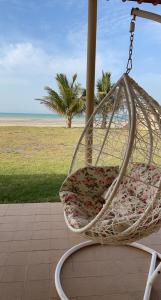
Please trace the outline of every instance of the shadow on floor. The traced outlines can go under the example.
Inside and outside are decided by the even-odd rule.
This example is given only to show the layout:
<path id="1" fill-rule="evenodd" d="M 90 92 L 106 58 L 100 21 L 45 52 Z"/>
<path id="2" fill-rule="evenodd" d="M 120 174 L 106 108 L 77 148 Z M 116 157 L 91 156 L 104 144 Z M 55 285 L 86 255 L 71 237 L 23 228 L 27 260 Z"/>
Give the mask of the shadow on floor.
<path id="1" fill-rule="evenodd" d="M 66 176 L 65 174 L 34 174 L 30 175 L 0 175 L 0 203 L 16 203 L 23 202 L 21 203 L 28 202 L 46 202 L 59 201 L 58 191 L 60 187 Z"/>

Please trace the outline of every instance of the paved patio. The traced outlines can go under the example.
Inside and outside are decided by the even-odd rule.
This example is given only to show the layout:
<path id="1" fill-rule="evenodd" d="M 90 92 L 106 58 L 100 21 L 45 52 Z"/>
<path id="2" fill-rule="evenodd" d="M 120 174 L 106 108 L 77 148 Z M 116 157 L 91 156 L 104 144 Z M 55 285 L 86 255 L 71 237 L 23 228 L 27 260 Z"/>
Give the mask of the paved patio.
<path id="1" fill-rule="evenodd" d="M 64 222 L 61 204 L 44 203 L 37 204 L 18 204 L 0 205 L 0 300 L 55 300 L 59 299 L 54 286 L 54 271 L 57 262 L 66 249 L 82 240 L 83 239 L 68 231 Z M 64 266 L 63 271 L 62 280 L 65 291 L 71 300 L 137 300 L 142 299 L 148 270 L 150 261 L 149 255 L 143 252 L 126 247 L 98 246 L 93 246 L 73 255 Z M 161 251 L 161 231 L 144 240 L 145 244 L 151 246 L 156 250 Z M 155 284 L 152 296 L 152 300 L 157 300 L 161 299 L 161 276 Z"/>

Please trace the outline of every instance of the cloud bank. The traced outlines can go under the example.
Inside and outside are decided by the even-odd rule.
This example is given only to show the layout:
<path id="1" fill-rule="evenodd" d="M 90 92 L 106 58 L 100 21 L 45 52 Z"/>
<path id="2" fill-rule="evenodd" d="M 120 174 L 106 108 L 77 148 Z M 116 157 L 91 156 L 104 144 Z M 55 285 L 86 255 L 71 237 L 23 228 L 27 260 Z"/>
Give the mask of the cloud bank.
<path id="1" fill-rule="evenodd" d="M 48 85 L 56 88 L 54 80 L 55 74 L 61 72 L 66 73 L 70 78 L 76 71 L 78 75 L 78 81 L 85 87 L 86 75 L 87 11 L 87 0 L 80 1 L 77 8 L 75 6 L 75 0 L 65 1 L 61 2 L 57 0 L 40 1 L 38 11 L 46 9 L 50 13 L 51 8 L 53 11 L 53 18 L 61 15 L 65 18 L 61 18 L 62 25 L 59 19 L 54 24 L 50 21 L 46 22 L 47 18 L 35 25 L 45 31 L 43 36 L 39 29 L 37 33 L 34 32 L 33 19 L 31 18 L 29 26 L 26 18 L 26 28 L 31 30 L 30 35 L 26 29 L 24 36 L 17 34 L 16 41 L 12 36 L 2 40 L 0 35 L 0 111 L 29 112 L 47 112 L 47 110 L 33 99 L 44 96 L 44 86 Z M 130 5 L 120 4 L 120 0 L 114 0 L 108 1 L 100 0 L 98 10 L 96 75 L 97 80 L 101 75 L 102 70 L 112 72 L 112 80 L 114 83 L 125 69 L 128 54 L 129 38 Z M 160 27 L 156 24 L 144 23 L 139 21 L 137 24 L 137 31 L 134 49 L 134 59 L 136 55 L 134 63 L 134 77 L 138 79 L 149 92 L 161 100 L 161 91 L 159 71 L 161 67 L 161 63 L 156 59 L 161 51 Z M 29 1 L 30 3 L 19 0 L 10 0 L 10 14 L 13 8 L 17 11 L 28 15 L 32 10 L 36 11 L 37 5 L 36 0 Z M 54 28 L 53 39 L 50 39 L 51 35 L 51 28 Z M 0 0 L 1 4 L 6 5 L 9 1 Z M 33 32 L 38 35 L 33 37 Z M 41 16 L 37 16 L 37 18 L 41 20 Z M 16 21 L 17 16 L 13 17 Z"/>

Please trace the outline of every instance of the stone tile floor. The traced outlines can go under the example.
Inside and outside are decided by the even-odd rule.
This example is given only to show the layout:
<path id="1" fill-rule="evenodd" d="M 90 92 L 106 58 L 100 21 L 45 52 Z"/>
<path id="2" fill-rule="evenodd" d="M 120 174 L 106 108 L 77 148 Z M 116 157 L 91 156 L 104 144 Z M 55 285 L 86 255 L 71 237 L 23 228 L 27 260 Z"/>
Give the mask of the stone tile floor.
<path id="1" fill-rule="evenodd" d="M 8 204 L 0 205 L 0 300 L 55 300 L 59 299 L 54 286 L 54 272 L 57 262 L 63 253 L 72 246 L 84 239 L 68 231 L 65 224 L 63 216 L 62 208 L 60 203 L 36 203 L 34 204 Z M 118 247 L 97 245 L 83 249 L 71 257 L 64 266 L 62 274 L 62 281 L 64 289 L 71 300 L 142 300 L 150 261 L 149 255 L 141 251 L 128 247 Z M 141 241 L 159 251 L 161 251 L 161 231 Z M 151 300 L 161 300 L 161 276 L 156 282 L 152 294 Z"/>

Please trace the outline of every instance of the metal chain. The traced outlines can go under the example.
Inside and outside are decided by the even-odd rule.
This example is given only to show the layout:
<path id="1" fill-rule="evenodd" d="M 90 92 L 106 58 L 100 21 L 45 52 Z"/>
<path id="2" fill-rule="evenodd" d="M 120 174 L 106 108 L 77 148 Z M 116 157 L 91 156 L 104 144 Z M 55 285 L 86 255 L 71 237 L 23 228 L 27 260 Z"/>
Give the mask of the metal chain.
<path id="1" fill-rule="evenodd" d="M 133 52 L 133 46 L 134 36 L 135 26 L 135 22 L 136 16 L 133 16 L 133 17 L 130 24 L 130 40 L 129 55 L 128 60 L 126 68 L 126 72 L 128 75 L 131 70 L 132 70 L 133 64 L 132 56 Z"/>

